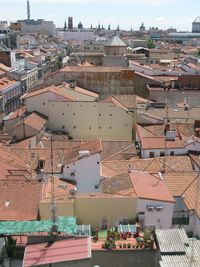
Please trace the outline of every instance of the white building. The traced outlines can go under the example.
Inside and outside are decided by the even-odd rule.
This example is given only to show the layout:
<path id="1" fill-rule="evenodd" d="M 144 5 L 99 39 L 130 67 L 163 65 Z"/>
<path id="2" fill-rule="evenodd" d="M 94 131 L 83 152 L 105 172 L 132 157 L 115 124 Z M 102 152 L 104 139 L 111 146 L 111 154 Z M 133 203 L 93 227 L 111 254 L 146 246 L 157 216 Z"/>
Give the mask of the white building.
<path id="1" fill-rule="evenodd" d="M 143 227 L 162 228 L 170 228 L 172 225 L 173 209 L 175 201 L 168 189 L 165 183 L 161 174 L 154 175 L 144 172 L 132 171 L 129 175 L 135 191 L 137 199 L 137 212 L 139 221 Z"/>
<path id="2" fill-rule="evenodd" d="M 79 146 L 75 148 L 67 155 L 67 159 L 64 163 L 62 177 L 76 182 L 76 185 L 78 192 L 99 192 L 99 185 L 101 177 L 100 174 L 100 158 L 101 144 L 100 140 L 95 140 Z M 82 150 L 84 146 L 89 150 Z"/>
<path id="3" fill-rule="evenodd" d="M 20 21 L 21 28 L 21 32 L 24 33 L 38 33 L 50 35 L 54 36 L 55 32 L 55 26 L 53 22 L 54 21 L 45 21 L 41 19 L 37 20 L 26 20 Z"/>

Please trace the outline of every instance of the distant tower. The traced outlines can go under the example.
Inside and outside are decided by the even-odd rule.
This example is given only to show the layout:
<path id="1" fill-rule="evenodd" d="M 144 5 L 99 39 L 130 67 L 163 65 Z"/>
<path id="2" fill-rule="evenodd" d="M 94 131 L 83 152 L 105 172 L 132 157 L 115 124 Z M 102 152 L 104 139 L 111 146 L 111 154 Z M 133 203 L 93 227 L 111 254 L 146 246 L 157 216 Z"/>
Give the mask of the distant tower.
<path id="1" fill-rule="evenodd" d="M 146 31 L 143 21 L 142 24 L 140 27 L 139 31 L 141 32 L 145 32 Z"/>
<path id="2" fill-rule="evenodd" d="M 27 0 L 27 20 L 30 20 L 30 5 L 29 0 Z"/>
<path id="3" fill-rule="evenodd" d="M 192 32 L 195 33 L 200 33 L 200 17 L 197 17 L 193 23 L 192 24 Z"/>
<path id="4" fill-rule="evenodd" d="M 68 29 L 71 30 L 73 29 L 73 17 L 68 17 Z"/>
<path id="5" fill-rule="evenodd" d="M 64 30 L 68 29 L 67 28 L 67 24 L 65 20 L 64 26 Z"/>
<path id="6" fill-rule="evenodd" d="M 78 27 L 78 29 L 83 29 L 83 26 L 82 22 L 79 22 Z"/>
<path id="7" fill-rule="evenodd" d="M 110 25 L 109 23 L 108 28 L 108 30 L 111 30 Z"/>

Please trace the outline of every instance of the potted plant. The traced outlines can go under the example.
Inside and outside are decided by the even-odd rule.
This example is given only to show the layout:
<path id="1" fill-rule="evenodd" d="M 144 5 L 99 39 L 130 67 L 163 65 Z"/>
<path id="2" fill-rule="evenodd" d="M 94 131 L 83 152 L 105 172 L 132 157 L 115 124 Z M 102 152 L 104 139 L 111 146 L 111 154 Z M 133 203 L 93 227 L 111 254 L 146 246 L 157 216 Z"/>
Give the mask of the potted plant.
<path id="1" fill-rule="evenodd" d="M 127 247 L 125 242 L 123 245 L 124 250 L 126 247 Z"/>
<path id="2" fill-rule="evenodd" d="M 128 249 L 132 248 L 131 247 L 131 243 L 128 243 L 127 246 Z"/>
<path id="3" fill-rule="evenodd" d="M 122 248 L 122 244 L 120 242 L 119 246 L 120 250 Z"/>

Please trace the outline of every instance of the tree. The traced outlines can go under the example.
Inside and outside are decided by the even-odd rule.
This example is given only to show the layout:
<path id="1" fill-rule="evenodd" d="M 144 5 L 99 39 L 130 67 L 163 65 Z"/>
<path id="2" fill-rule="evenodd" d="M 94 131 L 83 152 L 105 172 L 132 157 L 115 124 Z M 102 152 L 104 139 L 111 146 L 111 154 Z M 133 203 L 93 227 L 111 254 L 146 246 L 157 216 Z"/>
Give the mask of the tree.
<path id="1" fill-rule="evenodd" d="M 148 39 L 146 42 L 148 49 L 154 49 L 155 47 L 155 41 L 154 43 L 153 39 Z"/>

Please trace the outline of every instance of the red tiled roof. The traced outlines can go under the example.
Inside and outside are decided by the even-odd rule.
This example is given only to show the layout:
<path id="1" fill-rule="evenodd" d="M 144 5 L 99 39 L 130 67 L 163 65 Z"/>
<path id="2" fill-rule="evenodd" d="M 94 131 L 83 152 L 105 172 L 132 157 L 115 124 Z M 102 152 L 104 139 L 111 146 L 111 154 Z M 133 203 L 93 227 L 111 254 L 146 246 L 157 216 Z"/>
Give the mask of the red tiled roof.
<path id="1" fill-rule="evenodd" d="M 0 91 L 2 91 L 7 88 L 17 83 L 17 81 L 13 79 L 6 77 L 2 78 L 0 80 Z"/>
<path id="2" fill-rule="evenodd" d="M 169 149 L 170 148 L 174 149 L 179 148 L 184 148 L 184 146 L 182 142 L 179 138 L 177 138 L 173 141 L 169 140 L 166 141 L 165 137 L 146 137 L 142 138 L 142 149 L 164 149 L 165 147 Z"/>
<path id="3" fill-rule="evenodd" d="M 53 85 L 52 86 L 46 87 L 45 88 L 36 90 L 29 93 L 27 93 L 20 98 L 24 99 L 28 99 L 28 98 L 36 96 L 42 94 L 49 92 L 56 94 L 63 97 L 68 101 L 76 101 L 76 98 L 75 98 L 60 90 L 59 89 L 59 88 Z"/>
<path id="4" fill-rule="evenodd" d="M 80 260 L 84 260 L 90 258 L 91 258 L 91 253 L 89 243 L 90 242 L 89 238 L 79 238 L 75 239 L 70 239 L 57 241 L 50 243 L 46 243 L 32 244 L 27 246 L 25 250 L 23 263 L 23 267 L 25 267 L 51 264 L 55 263 L 73 261 Z"/>
<path id="5" fill-rule="evenodd" d="M 108 97 L 101 101 L 99 102 L 106 103 L 111 103 L 123 109 L 127 110 L 128 109 L 115 98 L 112 96 L 108 96 Z"/>
<path id="6" fill-rule="evenodd" d="M 162 201 L 174 203 L 175 202 L 164 181 L 158 176 L 143 172 L 138 172 L 132 171 L 129 175 L 136 193 L 136 196 L 141 199 L 148 199 Z"/>
<path id="7" fill-rule="evenodd" d="M 41 192 L 41 183 L 33 181 L 26 182 L 21 180 L 16 181 L 12 179 L 13 180 L 0 180 L 0 186 L 1 190 L 0 199 L 0 221 L 11 221 L 36 220 L 38 215 L 39 203 Z"/>
<path id="8" fill-rule="evenodd" d="M 6 117 L 4 120 L 8 121 L 9 120 L 16 119 L 17 117 L 21 117 L 25 112 L 26 114 L 27 108 L 28 107 L 24 106 L 19 108 L 18 109 L 11 113 L 7 116 Z"/>
<path id="9" fill-rule="evenodd" d="M 46 123 L 46 119 L 45 119 L 37 114 L 37 113 L 34 112 L 32 113 L 23 119 L 23 122 L 22 120 L 16 124 L 13 128 L 15 128 L 22 124 L 24 124 L 33 128 L 33 129 L 40 130 L 43 128 Z"/>

